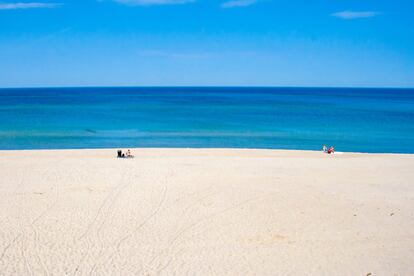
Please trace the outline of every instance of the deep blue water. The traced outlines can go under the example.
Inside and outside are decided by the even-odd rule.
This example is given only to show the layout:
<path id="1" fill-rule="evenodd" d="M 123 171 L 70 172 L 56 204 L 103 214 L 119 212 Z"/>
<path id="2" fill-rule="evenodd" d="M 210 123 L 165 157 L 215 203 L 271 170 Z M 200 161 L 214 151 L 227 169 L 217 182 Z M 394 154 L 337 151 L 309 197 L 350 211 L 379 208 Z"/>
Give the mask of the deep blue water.
<path id="1" fill-rule="evenodd" d="M 320 150 L 322 144 L 333 145 L 339 151 L 406 153 L 414 153 L 414 89 L 348 89 L 326 88 L 142 88 L 133 88 L 92 88 L 0 89 L 0 149 L 112 148 L 141 147 L 223 147 L 295 149 Z"/>

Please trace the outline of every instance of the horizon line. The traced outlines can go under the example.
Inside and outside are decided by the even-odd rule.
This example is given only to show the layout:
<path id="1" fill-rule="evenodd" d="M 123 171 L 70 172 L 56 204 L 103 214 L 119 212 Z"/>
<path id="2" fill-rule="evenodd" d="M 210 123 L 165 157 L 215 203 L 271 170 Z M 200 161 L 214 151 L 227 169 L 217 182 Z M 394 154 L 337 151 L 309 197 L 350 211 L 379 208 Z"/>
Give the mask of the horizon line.
<path id="1" fill-rule="evenodd" d="M 0 90 L 11 89 L 62 89 L 85 88 L 294 88 L 311 89 L 315 88 L 322 89 L 388 89 L 409 90 L 413 90 L 414 86 L 410 87 L 390 86 L 294 86 L 286 85 L 288 86 L 253 85 L 249 86 L 245 85 L 236 85 L 232 86 L 228 85 L 171 85 L 141 85 L 143 86 L 135 85 L 127 85 L 107 86 L 103 86 L 87 85 L 85 86 L 18 86 L 0 87 Z"/>

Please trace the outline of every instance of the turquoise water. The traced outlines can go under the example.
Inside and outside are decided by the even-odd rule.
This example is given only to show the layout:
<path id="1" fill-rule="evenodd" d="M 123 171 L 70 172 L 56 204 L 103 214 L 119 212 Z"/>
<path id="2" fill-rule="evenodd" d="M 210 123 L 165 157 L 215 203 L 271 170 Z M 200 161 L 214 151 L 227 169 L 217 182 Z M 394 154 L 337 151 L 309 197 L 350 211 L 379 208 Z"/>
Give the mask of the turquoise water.
<path id="1" fill-rule="evenodd" d="M 290 88 L 138 88 L 94 88 L 0 89 L 0 149 L 40 149 L 150 147 L 207 147 L 300 149 L 319 150 L 323 144 L 332 145 L 339 151 L 414 153 L 414 89 L 378 89 Z"/>

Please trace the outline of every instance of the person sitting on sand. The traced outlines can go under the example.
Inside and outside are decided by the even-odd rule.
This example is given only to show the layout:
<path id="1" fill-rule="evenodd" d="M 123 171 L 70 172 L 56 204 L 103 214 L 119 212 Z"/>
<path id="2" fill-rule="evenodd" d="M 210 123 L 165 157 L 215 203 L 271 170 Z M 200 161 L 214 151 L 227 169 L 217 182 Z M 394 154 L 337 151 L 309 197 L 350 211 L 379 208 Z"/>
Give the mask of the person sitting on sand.
<path id="1" fill-rule="evenodd" d="M 334 148 L 335 147 L 331 146 L 328 151 L 327 153 L 329 154 L 333 154 L 334 152 Z"/>
<path id="2" fill-rule="evenodd" d="M 324 144 L 322 148 L 322 151 L 325 153 L 327 153 L 328 150 L 326 145 Z"/>
<path id="3" fill-rule="evenodd" d="M 133 158 L 134 157 L 131 153 L 130 149 L 128 149 L 126 153 L 126 157 L 129 158 Z"/>

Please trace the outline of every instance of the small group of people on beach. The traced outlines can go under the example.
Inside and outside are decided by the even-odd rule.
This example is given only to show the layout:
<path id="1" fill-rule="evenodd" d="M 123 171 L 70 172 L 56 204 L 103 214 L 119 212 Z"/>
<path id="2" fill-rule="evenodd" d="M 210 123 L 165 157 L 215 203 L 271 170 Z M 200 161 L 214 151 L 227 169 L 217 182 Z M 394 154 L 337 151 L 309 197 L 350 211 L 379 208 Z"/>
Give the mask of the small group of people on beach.
<path id="1" fill-rule="evenodd" d="M 322 151 L 325 153 L 329 154 L 333 154 L 335 151 L 334 147 L 332 146 L 328 149 L 326 145 L 324 144 L 322 148 Z"/>
<path id="2" fill-rule="evenodd" d="M 127 153 L 123 153 L 122 150 L 118 150 L 117 155 L 118 153 L 117 157 L 120 158 L 131 158 L 135 157 L 131 154 L 131 152 L 129 148 L 126 152 Z"/>

